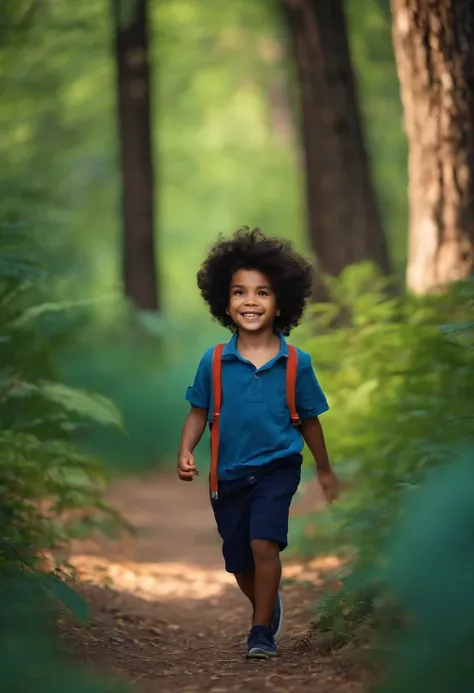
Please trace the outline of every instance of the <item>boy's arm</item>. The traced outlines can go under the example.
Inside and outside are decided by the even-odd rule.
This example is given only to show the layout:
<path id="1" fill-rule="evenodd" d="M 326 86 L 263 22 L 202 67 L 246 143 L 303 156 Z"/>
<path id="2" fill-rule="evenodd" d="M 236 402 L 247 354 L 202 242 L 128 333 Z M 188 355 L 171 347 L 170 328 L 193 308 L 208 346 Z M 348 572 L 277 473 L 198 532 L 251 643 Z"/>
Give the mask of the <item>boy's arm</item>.
<path id="1" fill-rule="evenodd" d="M 300 351 L 300 359 L 298 370 L 296 388 L 296 407 L 302 421 L 300 431 L 316 462 L 316 467 L 319 481 L 327 500 L 330 502 L 339 496 L 339 482 L 331 467 L 329 460 L 322 428 L 318 416 L 329 409 L 328 403 L 315 375 L 309 354 Z"/>
<path id="2" fill-rule="evenodd" d="M 182 432 L 178 455 L 178 474 L 180 479 L 184 481 L 190 481 L 199 474 L 194 461 L 193 451 L 201 439 L 206 427 L 207 423 L 208 414 L 207 410 L 192 406 L 192 407 L 185 421 Z"/>
<path id="3" fill-rule="evenodd" d="M 184 423 L 178 454 L 178 472 L 180 480 L 190 481 L 199 474 L 194 461 L 193 452 L 200 440 L 206 427 L 208 418 L 208 411 L 211 405 L 211 367 L 213 350 L 211 347 L 201 359 L 192 386 L 187 389 L 186 398 L 191 405 L 191 409 Z"/>
<path id="4" fill-rule="evenodd" d="M 301 423 L 301 433 L 309 449 L 315 460 L 318 478 L 326 498 L 330 503 L 339 496 L 340 490 L 340 484 L 330 464 L 323 432 L 318 416 L 305 419 Z"/>

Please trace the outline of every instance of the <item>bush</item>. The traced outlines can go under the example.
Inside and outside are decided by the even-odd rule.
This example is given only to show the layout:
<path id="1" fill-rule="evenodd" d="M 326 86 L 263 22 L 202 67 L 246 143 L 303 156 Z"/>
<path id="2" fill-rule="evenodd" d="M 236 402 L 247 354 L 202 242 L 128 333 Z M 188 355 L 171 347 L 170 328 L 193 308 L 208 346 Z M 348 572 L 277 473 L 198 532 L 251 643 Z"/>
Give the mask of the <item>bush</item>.
<path id="1" fill-rule="evenodd" d="M 102 498 L 106 480 L 100 462 L 84 453 L 75 443 L 75 434 L 91 422 L 121 427 L 121 417 L 114 405 L 103 397 L 68 387 L 55 380 L 54 354 L 57 343 L 64 342 L 68 331 L 56 321 L 56 329 L 47 331 L 37 323 L 40 315 L 54 311 L 57 318 L 61 312 L 59 306 L 37 303 L 45 293 L 45 279 L 28 254 L 28 241 L 19 228 L 0 227 L 0 320 L 2 327 L 0 338 L 0 611 L 0 664 L 4 691 L 31 690 L 73 690 L 87 693 L 104 689 L 104 685 L 80 676 L 63 661 L 54 638 L 55 609 L 60 602 L 81 618 L 87 618 L 87 603 L 61 580 L 61 563 L 51 575 L 40 571 L 39 559 L 43 550 L 56 551 L 64 547 L 68 540 L 98 528 L 102 530 L 117 529 L 123 522 Z"/>
<path id="2" fill-rule="evenodd" d="M 65 340 L 59 329 L 48 335 L 40 334 L 36 320 L 41 313 L 40 305 L 31 305 L 32 296 L 40 294 L 40 285 L 32 283 L 35 268 L 27 256 L 17 255 L 16 276 L 13 271 L 14 264 L 11 252 L 4 250 L 5 237 L 0 234 L 0 317 L 3 328 L 0 340 L 0 481 L 1 503 L 0 507 L 1 555 L 3 565 L 12 560 L 30 564 L 38 550 L 45 548 L 59 548 L 70 538 L 98 526 L 115 525 L 118 519 L 114 512 L 102 499 L 105 479 L 100 462 L 84 454 L 75 444 L 74 435 L 90 422 L 121 427 L 121 415 L 113 404 L 101 396 L 70 388 L 55 381 L 54 358 L 55 341 Z M 12 243 L 8 233 L 5 238 Z"/>
<path id="3" fill-rule="evenodd" d="M 56 614 L 55 605 L 44 588 L 43 578 L 35 573 L 16 573 L 7 575 L 3 570 L 0 576 L 0 662 L 2 673 L 2 693 L 66 693 L 126 693 L 128 687 L 89 674 L 70 661 L 61 650 L 56 630 L 55 618 Z"/>
<path id="4" fill-rule="evenodd" d="M 469 281 L 452 287 L 447 294 L 420 298 L 410 296 L 387 298 L 387 283 L 370 265 L 349 268 L 338 280 L 331 281 L 331 305 L 316 305 L 306 327 L 305 347 L 312 355 L 318 375 L 328 396 L 333 411 L 324 422 L 330 453 L 348 487 L 346 494 L 322 523 L 319 518 L 310 524 L 310 531 L 301 543 L 302 550 L 312 552 L 333 547 L 347 559 L 341 592 L 325 599 L 318 607 L 320 628 L 339 641 L 355 634 L 357 624 L 371 622 L 379 630 L 388 632 L 401 623 L 401 615 L 394 607 L 389 593 L 380 587 L 380 572 L 386 558 L 382 548 L 398 517 L 405 497 L 422 483 L 428 470 L 440 465 L 454 463 L 467 449 L 474 450 L 474 433 L 471 414 L 474 385 L 473 313 L 474 283 Z M 330 325 L 340 316 L 344 317 L 343 327 L 331 330 Z"/>
<path id="5" fill-rule="evenodd" d="M 431 470 L 421 487 L 408 496 L 390 541 L 384 548 L 387 566 L 381 577 L 401 608 L 411 615 L 407 625 L 391 643 L 389 670 L 391 674 L 379 689 L 381 693 L 445 693 L 451 691 L 462 693 L 471 691 L 474 674 L 474 663 L 472 655 L 474 644 L 474 603 L 472 599 L 472 586 L 474 582 L 474 504 L 472 500 L 474 484 L 473 448 L 462 457 L 448 465 Z"/>

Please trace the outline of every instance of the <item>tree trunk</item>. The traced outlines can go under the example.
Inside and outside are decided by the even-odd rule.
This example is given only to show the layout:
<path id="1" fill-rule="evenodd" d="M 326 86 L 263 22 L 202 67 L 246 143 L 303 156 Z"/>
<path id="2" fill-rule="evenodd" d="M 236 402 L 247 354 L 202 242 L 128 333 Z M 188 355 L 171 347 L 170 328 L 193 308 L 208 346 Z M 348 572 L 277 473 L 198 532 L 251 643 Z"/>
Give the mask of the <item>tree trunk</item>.
<path id="1" fill-rule="evenodd" d="M 465 278 L 472 272 L 474 261 L 474 136 L 474 0 L 392 0 L 393 34 L 409 148 L 409 197 L 410 209 L 407 284 L 411 291 L 420 294 L 445 287 L 448 283 Z"/>
<path id="2" fill-rule="evenodd" d="M 147 0 L 111 0 L 115 29 L 115 53 L 117 74 L 118 114 L 122 184 L 123 250 L 122 260 L 124 292 L 138 308 L 153 311 L 158 309 L 158 295 L 155 262 L 154 221 L 154 195 L 153 152 L 151 132 L 150 75 L 148 58 Z"/>
<path id="3" fill-rule="evenodd" d="M 307 213 L 310 242 L 323 272 L 337 277 L 348 265 L 371 259 L 387 274 L 390 270 L 388 252 L 375 192 L 371 179 L 369 160 L 365 146 L 361 115 L 359 111 L 355 75 L 352 67 L 342 0 L 281 0 L 289 31 L 299 80 L 302 140 L 305 158 Z"/>

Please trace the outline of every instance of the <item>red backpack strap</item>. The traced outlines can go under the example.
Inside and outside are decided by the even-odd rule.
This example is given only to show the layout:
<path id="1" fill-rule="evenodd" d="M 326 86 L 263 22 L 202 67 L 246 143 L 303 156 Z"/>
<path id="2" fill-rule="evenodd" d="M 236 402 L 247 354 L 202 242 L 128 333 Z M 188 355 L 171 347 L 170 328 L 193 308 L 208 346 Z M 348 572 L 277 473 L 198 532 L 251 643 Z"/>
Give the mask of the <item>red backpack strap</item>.
<path id="1" fill-rule="evenodd" d="M 298 361 L 298 356 L 296 348 L 292 345 L 288 345 L 288 354 L 286 376 L 286 391 L 287 403 L 290 413 L 291 420 L 294 426 L 299 426 L 301 422 L 296 407 L 296 385 Z"/>
<path id="2" fill-rule="evenodd" d="M 222 381 L 221 374 L 222 366 L 221 362 L 224 344 L 221 344 L 214 347 L 212 359 L 212 380 L 213 402 L 213 413 L 211 431 L 211 454 L 210 477 L 210 489 L 212 498 L 217 500 L 218 494 L 218 462 L 220 417 L 222 398 Z"/>

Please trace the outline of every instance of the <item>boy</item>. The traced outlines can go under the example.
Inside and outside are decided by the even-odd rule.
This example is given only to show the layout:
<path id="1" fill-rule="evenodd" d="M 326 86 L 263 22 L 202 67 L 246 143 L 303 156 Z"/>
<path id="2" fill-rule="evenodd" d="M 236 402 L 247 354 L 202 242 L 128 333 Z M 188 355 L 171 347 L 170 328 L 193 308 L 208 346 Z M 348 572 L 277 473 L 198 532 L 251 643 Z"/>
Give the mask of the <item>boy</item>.
<path id="1" fill-rule="evenodd" d="M 253 622 L 248 638 L 247 658 L 265 658 L 277 655 L 275 640 L 281 630 L 283 613 L 279 590 L 281 575 L 280 551 L 286 549 L 290 503 L 300 483 L 303 444 L 307 444 L 315 459 L 320 483 L 328 501 L 338 497 L 339 485 L 329 462 L 319 416 L 330 408 L 312 370 L 310 355 L 297 349 L 296 410 L 302 424 L 296 428 L 291 421 L 286 396 L 286 377 L 289 348 L 284 337 L 299 323 L 312 290 L 312 269 L 310 264 L 295 252 L 290 242 L 264 236 L 260 230 L 243 227 L 229 240 L 221 239 L 213 247 L 197 275 L 199 289 L 213 316 L 234 334 L 225 346 L 220 361 L 222 402 L 219 420 L 218 473 L 218 497 L 211 499 L 218 530 L 223 542 L 223 554 L 227 571 L 233 573 L 238 585 L 253 606 Z M 178 473 L 181 480 L 190 481 L 199 474 L 194 462 L 193 451 L 213 417 L 213 384 L 212 373 L 213 351 L 212 347 L 201 359 L 193 385 L 185 395 L 192 407 L 184 425 L 178 457 Z"/>

